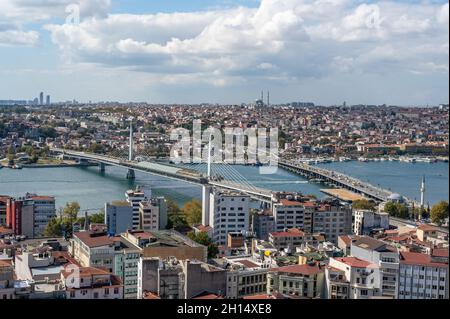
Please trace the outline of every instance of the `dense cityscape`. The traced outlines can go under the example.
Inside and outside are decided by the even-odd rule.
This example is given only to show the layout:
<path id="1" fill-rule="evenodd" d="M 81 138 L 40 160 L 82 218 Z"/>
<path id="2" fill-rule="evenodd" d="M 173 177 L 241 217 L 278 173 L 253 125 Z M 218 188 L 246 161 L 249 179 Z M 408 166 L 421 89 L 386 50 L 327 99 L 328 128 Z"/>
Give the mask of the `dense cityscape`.
<path id="1" fill-rule="evenodd" d="M 418 316 L 420 308 L 428 315 L 449 299 L 449 140 L 449 0 L 191 0 L 140 1 L 118 0 L 0 0 L 0 316 L 15 318 L 28 309 L 31 317 L 73 315 L 83 319 L 91 313 L 86 306 L 90 303 L 98 316 L 143 315 L 210 317 L 251 316 L 277 318 L 286 315 L 302 315 L 310 309 L 313 315 L 393 316 L 396 310 L 401 317 Z"/>
<path id="2" fill-rule="evenodd" d="M 52 194 L 32 194 L 25 188 L 20 198 L 4 194 L 0 198 L 1 299 L 29 298 L 102 299 L 349 299 L 376 298 L 411 299 L 448 299 L 448 202 L 444 200 L 431 206 L 423 200 L 426 190 L 425 178 L 420 186 L 421 200 L 415 201 L 389 191 L 384 198 L 370 197 L 370 192 L 303 175 L 312 183 L 327 183 L 327 195 L 321 198 L 300 192 L 272 191 L 259 207 L 253 192 L 214 185 L 214 180 L 202 184 L 202 200 L 193 199 L 181 206 L 171 198 L 152 194 L 152 189 L 144 185 L 123 191 L 123 197 L 107 203 L 98 203 L 105 208 L 95 212 L 81 211 L 78 197 L 58 208 Z M 279 128 L 280 161 L 303 170 L 298 172 L 315 172 L 314 165 L 323 162 L 361 161 L 448 162 L 448 105 L 427 108 L 365 105 L 316 106 L 303 103 L 276 105 L 258 98 L 255 102 L 239 105 L 159 105 L 104 103 L 98 104 L 47 104 L 2 106 L 0 114 L 0 156 L 3 170 L 27 170 L 60 167 L 98 166 L 101 159 L 126 157 L 137 165 L 170 162 L 170 151 L 175 142 L 170 137 L 171 130 L 179 127 L 192 129 L 192 122 L 199 119 L 204 127 Z M 77 158 L 76 154 L 94 154 L 93 160 Z M 100 162 L 100 170 L 109 170 Z"/>

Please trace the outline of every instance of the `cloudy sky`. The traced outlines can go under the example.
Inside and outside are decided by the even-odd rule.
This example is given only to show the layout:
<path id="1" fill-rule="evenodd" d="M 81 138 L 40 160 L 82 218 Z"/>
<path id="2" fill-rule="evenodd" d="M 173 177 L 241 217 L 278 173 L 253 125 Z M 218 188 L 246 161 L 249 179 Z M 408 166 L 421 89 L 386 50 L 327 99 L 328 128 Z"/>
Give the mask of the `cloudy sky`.
<path id="1" fill-rule="evenodd" d="M 387 1 L 349 0 L 121 0 L 0 0 L 0 99 L 32 99 L 41 91 L 52 95 L 54 101 L 77 99 L 81 101 L 146 101 L 156 103 L 235 103 L 250 102 L 260 95 L 261 90 L 270 90 L 273 102 L 309 101 L 319 104 L 362 103 L 420 105 L 448 103 L 449 95 L 449 8 L 448 1 L 434 0 L 393 0 Z"/>

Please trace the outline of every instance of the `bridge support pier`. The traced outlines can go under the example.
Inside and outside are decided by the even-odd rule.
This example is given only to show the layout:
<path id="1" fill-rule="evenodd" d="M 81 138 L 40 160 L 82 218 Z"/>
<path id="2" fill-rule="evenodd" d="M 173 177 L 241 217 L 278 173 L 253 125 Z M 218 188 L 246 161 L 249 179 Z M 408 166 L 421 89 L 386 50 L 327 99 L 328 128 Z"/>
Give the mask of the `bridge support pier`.
<path id="1" fill-rule="evenodd" d="M 101 173 L 104 173 L 106 169 L 106 165 L 103 163 L 99 163 L 99 169 Z"/>
<path id="2" fill-rule="evenodd" d="M 128 169 L 126 178 L 129 180 L 134 180 L 136 178 L 135 175 L 135 171 L 132 169 Z"/>

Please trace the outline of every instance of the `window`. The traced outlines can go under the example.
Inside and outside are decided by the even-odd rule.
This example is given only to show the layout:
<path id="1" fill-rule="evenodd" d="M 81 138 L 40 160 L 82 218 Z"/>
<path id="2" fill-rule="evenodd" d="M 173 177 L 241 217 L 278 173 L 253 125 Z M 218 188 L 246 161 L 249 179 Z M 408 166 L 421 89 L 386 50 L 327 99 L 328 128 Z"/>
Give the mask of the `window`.
<path id="1" fill-rule="evenodd" d="M 365 289 L 363 290 L 361 290 L 361 295 L 363 296 L 367 296 L 368 295 L 368 291 Z"/>

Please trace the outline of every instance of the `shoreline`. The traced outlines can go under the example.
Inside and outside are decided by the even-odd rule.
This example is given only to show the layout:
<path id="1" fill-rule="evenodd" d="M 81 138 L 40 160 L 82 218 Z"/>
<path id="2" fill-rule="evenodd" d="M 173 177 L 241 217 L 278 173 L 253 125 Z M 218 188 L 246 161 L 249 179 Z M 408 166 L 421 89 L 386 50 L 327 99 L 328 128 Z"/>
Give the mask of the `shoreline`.
<path id="1" fill-rule="evenodd" d="M 97 166 L 100 164 L 92 163 L 75 163 L 73 164 L 64 163 L 60 164 L 21 164 L 20 167 L 23 168 L 58 168 L 77 167 L 92 167 Z M 7 169 L 18 170 L 18 168 L 14 168 L 6 166 L 2 166 L 0 169 L 2 168 Z"/>

